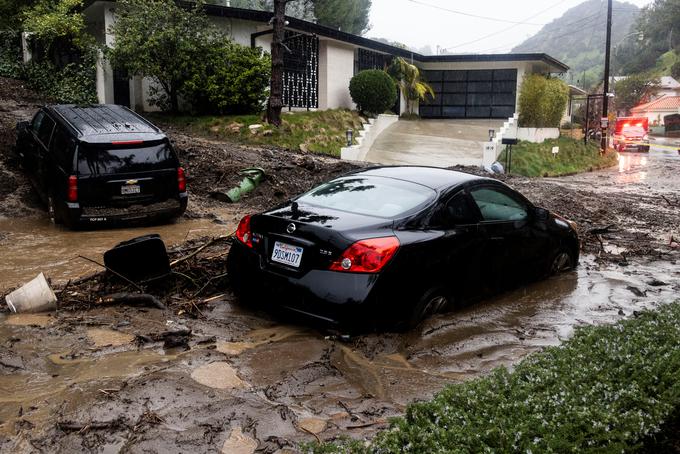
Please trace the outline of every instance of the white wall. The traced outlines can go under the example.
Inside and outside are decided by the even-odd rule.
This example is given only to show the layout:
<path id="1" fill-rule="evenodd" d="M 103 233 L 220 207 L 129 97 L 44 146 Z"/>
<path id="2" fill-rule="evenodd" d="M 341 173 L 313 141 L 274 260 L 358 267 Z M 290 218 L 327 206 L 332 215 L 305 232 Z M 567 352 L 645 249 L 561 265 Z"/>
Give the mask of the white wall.
<path id="1" fill-rule="evenodd" d="M 262 24 L 256 22 L 220 17 L 209 16 L 209 20 L 214 24 L 234 42 L 244 46 L 250 47 L 251 43 L 251 35 L 258 31 L 258 27 Z"/>
<path id="2" fill-rule="evenodd" d="M 342 108 L 354 109 L 355 107 L 349 93 L 349 83 L 354 74 L 354 47 L 342 43 L 329 40 L 320 40 L 319 47 L 319 110 Z"/>

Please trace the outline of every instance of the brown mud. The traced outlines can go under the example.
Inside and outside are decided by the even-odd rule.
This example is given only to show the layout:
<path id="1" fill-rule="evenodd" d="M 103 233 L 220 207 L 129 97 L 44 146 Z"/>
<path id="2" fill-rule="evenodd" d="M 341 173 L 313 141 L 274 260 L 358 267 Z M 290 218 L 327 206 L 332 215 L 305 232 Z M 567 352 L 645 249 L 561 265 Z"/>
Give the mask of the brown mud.
<path id="1" fill-rule="evenodd" d="M 19 207 L 0 212 L 11 218 L 0 220 L 0 246 L 3 258 L 0 271 L 0 293 L 47 269 L 60 299 L 59 309 L 51 314 L 13 315 L 0 305 L 0 452 L 254 452 L 294 452 L 298 443 L 332 439 L 342 435 L 358 438 L 371 437 L 411 401 L 429 398 L 447 384 L 480 376 L 499 366 L 511 367 L 530 353 L 568 338 L 578 326 L 608 323 L 677 299 L 680 288 L 680 209 L 680 156 L 657 148 L 648 155 L 622 154 L 619 168 L 556 179 L 504 178 L 532 200 L 577 222 L 583 240 L 582 261 L 576 271 L 542 281 L 430 319 L 411 332 L 368 334 L 349 338 L 279 317 L 268 311 L 240 306 L 229 288 L 224 269 L 230 241 L 224 237 L 210 243 L 205 237 L 227 235 L 242 215 L 279 202 L 325 178 L 353 168 L 353 164 L 280 150 L 255 149 L 196 139 L 174 129 L 169 132 L 187 162 L 195 192 L 188 218 L 172 225 L 143 229 L 69 233 L 46 224 L 40 207 L 32 208 L 19 188 L 13 195 Z M 145 286 L 144 290 L 159 297 L 168 309 L 103 305 L 102 296 L 132 289 L 118 279 L 101 273 L 79 280 L 81 274 L 96 271 L 96 266 L 74 260 L 78 252 L 100 261 L 102 251 L 124 238 L 154 230 L 162 233 L 170 245 L 171 260 L 180 260 L 169 279 Z M 226 206 L 210 198 L 209 191 L 238 183 L 237 169 L 255 165 L 265 168 L 271 178 L 242 203 Z M 0 119 L 6 119 L 24 107 L 0 108 Z"/>

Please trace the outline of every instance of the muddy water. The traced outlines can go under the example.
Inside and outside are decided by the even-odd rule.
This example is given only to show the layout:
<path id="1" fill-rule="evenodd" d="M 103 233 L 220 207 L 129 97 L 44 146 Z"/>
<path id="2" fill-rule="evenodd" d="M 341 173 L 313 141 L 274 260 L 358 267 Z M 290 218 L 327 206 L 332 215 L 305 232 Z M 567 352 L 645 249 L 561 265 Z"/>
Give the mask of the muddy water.
<path id="1" fill-rule="evenodd" d="M 584 257 L 578 270 L 430 319 L 412 332 L 363 335 L 344 342 L 303 325 L 287 325 L 235 305 L 231 297 L 202 308 L 206 319 L 188 320 L 155 309 L 142 313 L 136 308 L 110 308 L 78 314 L 30 315 L 0 315 L 0 446 L 11 448 L 8 452 L 32 452 L 16 441 L 28 437 L 49 451 L 80 451 L 89 443 L 114 451 L 134 433 L 133 450 L 207 452 L 242 448 L 251 453 L 256 441 L 261 449 L 269 440 L 308 441 L 340 435 L 368 436 L 384 426 L 388 417 L 400 414 L 409 402 L 430 397 L 444 386 L 488 373 L 499 365 L 511 367 L 528 354 L 570 337 L 578 326 L 611 323 L 638 311 L 675 300 L 680 289 L 680 269 L 666 262 L 635 262 L 626 267 L 596 264 L 594 257 Z M 189 351 L 163 351 L 162 343 L 138 346 L 133 335 L 149 336 L 181 323 L 194 330 Z M 57 421 L 106 424 L 119 419 L 125 423 L 91 433 L 65 432 L 54 428 Z M 144 425 L 150 414 L 156 423 Z M 22 430 L 30 422 L 31 432 Z"/>
<path id="2" fill-rule="evenodd" d="M 229 234 L 235 229 L 236 210 L 219 212 L 219 218 L 224 220 L 224 224 L 217 223 L 210 219 L 183 219 L 171 224 L 148 227 L 83 231 L 71 231 L 52 225 L 46 218 L 24 218 L 12 219 L 0 217 L 0 292 L 19 285 L 31 279 L 42 272 L 54 282 L 63 282 L 97 270 L 98 266 L 77 257 L 82 255 L 101 262 L 103 253 L 118 243 L 134 237 L 154 233 L 160 234 L 167 246 L 183 242 L 186 239 Z"/>

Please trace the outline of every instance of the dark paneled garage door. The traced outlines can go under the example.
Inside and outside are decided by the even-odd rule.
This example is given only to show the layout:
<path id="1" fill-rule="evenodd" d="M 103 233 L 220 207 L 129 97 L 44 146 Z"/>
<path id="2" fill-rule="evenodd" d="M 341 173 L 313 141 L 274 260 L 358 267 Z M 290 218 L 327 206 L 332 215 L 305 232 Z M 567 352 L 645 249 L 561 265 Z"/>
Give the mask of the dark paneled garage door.
<path id="1" fill-rule="evenodd" d="M 515 111 L 517 75 L 517 69 L 502 69 L 500 70 L 457 70 L 423 71 L 424 77 L 433 88 L 436 95 L 434 100 L 420 104 L 420 116 L 425 118 L 507 118 L 512 116 Z"/>

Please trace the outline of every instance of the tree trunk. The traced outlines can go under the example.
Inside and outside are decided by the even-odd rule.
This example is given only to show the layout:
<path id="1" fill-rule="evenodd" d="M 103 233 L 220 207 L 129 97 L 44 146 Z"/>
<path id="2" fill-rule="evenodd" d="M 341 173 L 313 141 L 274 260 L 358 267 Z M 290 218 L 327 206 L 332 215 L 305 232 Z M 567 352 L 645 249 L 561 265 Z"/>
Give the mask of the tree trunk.
<path id="1" fill-rule="evenodd" d="M 281 113 L 283 105 L 283 73 L 284 71 L 283 46 L 285 26 L 285 11 L 288 0 L 274 0 L 274 7 L 273 30 L 273 39 L 271 48 L 272 64 L 270 95 L 268 103 L 267 118 L 268 122 L 274 126 L 279 127 L 281 123 Z"/>

